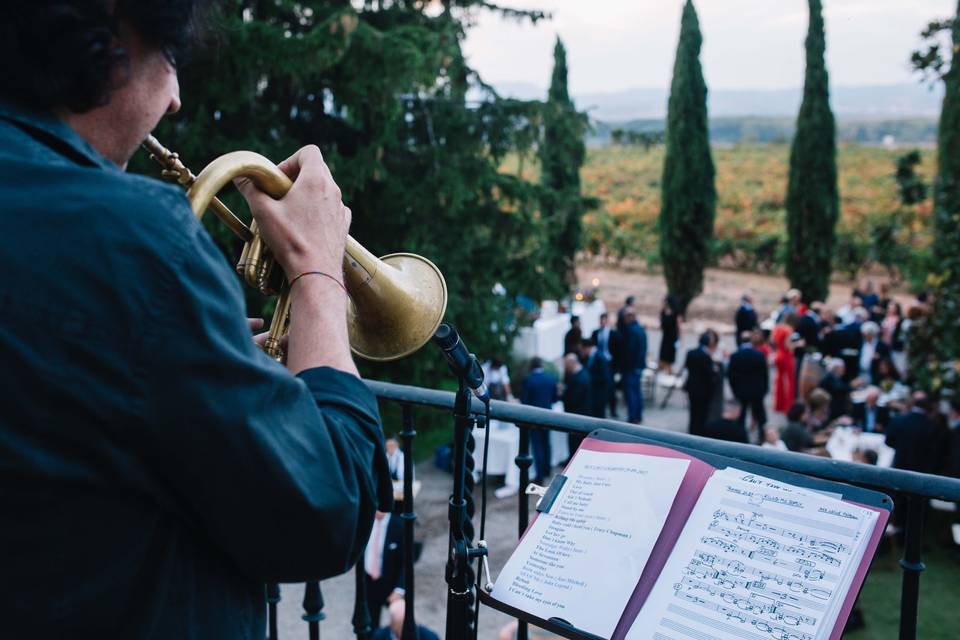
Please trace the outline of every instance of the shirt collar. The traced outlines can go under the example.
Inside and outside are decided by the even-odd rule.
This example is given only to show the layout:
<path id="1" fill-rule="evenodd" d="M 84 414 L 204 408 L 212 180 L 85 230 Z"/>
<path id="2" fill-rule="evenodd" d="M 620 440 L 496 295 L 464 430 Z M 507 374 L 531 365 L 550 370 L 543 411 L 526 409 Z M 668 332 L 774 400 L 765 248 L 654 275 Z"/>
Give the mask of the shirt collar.
<path id="1" fill-rule="evenodd" d="M 30 110 L 0 98 L 0 120 L 6 120 L 26 131 L 32 136 L 61 154 L 76 162 L 94 166 L 107 170 L 120 171 L 119 167 L 98 152 L 64 121 L 49 112 Z"/>

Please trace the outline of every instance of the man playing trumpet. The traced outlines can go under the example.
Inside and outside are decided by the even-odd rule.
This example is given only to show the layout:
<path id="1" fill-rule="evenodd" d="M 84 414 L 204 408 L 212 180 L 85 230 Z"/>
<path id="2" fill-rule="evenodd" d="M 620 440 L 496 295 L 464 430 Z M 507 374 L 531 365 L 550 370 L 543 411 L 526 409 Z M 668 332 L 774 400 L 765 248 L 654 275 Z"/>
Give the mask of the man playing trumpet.
<path id="1" fill-rule="evenodd" d="M 0 603 L 5 637 L 264 638 L 264 582 L 317 579 L 343 572 L 354 563 L 369 533 L 375 507 L 389 502 L 390 486 L 375 398 L 359 379 L 348 344 L 341 262 L 351 215 L 317 147 L 305 147 L 279 166 L 294 182 L 286 197 L 274 201 L 247 183 L 239 184 L 264 237 L 294 288 L 286 369 L 264 355 L 250 338 L 239 283 L 177 188 L 122 171 L 131 156 L 162 117 L 181 108 L 175 58 L 192 37 L 200 0 L 36 0 L 7 11 L 0 26 L 0 51 L 4 60 L 0 93 L 0 274 L 0 350 L 4 354 L 0 379 Z"/>

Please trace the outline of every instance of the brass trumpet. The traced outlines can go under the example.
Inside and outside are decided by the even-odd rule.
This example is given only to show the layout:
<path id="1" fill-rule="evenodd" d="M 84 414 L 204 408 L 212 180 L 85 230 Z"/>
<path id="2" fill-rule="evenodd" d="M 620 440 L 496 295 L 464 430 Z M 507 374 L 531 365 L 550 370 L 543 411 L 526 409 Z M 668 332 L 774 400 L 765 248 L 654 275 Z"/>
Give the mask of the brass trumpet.
<path id="1" fill-rule="evenodd" d="M 409 253 L 396 253 L 377 258 L 348 235 L 343 263 L 344 285 L 349 295 L 348 324 L 351 349 L 358 356 L 373 361 L 391 361 L 413 353 L 431 338 L 445 315 L 447 300 L 446 284 L 440 270 L 428 259 Z M 286 332 L 291 304 L 289 286 L 257 230 L 256 220 L 248 226 L 215 196 L 221 189 L 236 177 L 247 177 L 260 189 L 274 198 L 281 198 L 292 186 L 290 179 L 265 157 L 249 151 L 236 151 L 217 157 L 196 176 L 180 161 L 177 154 L 165 148 L 152 136 L 148 136 L 142 145 L 163 168 L 162 175 L 185 186 L 192 210 L 199 220 L 209 207 L 245 243 L 236 269 L 245 281 L 265 294 L 279 296 L 264 349 L 267 354 L 279 361 L 284 360 L 280 340 Z"/>

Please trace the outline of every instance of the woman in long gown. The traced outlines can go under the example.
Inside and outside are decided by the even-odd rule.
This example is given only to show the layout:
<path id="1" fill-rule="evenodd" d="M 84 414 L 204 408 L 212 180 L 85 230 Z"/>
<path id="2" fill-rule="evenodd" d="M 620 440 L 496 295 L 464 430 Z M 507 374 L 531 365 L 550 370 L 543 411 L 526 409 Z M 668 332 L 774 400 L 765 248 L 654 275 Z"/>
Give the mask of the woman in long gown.
<path id="1" fill-rule="evenodd" d="M 680 337 L 680 324 L 682 317 L 679 312 L 679 305 L 674 295 L 668 294 L 664 299 L 660 315 L 661 339 L 659 354 L 659 369 L 672 374 L 672 367 L 676 359 L 678 342 Z"/>
<path id="2" fill-rule="evenodd" d="M 794 313 L 787 313 L 773 329 L 772 336 L 775 351 L 774 362 L 776 371 L 774 389 L 774 411 L 785 414 L 796 400 L 796 362 L 793 350 L 794 346 L 792 338 L 798 321 L 798 316 Z"/>

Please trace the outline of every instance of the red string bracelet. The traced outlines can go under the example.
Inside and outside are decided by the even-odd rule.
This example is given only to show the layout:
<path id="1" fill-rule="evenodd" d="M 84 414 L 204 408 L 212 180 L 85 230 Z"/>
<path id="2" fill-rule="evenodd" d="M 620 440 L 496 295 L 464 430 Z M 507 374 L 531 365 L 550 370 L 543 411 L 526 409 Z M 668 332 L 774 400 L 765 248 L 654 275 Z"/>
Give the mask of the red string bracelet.
<path id="1" fill-rule="evenodd" d="M 294 284 L 301 278 L 308 275 L 316 275 L 323 276 L 330 279 L 342 288 L 346 294 L 347 291 L 343 283 L 331 274 L 320 271 L 306 271 L 296 276 L 290 283 L 290 289 L 292 290 Z"/>

